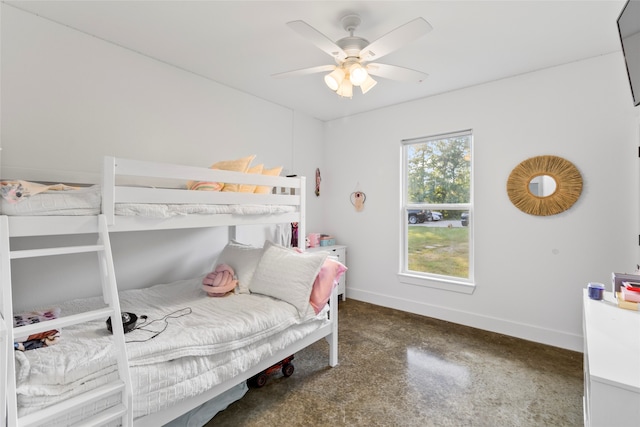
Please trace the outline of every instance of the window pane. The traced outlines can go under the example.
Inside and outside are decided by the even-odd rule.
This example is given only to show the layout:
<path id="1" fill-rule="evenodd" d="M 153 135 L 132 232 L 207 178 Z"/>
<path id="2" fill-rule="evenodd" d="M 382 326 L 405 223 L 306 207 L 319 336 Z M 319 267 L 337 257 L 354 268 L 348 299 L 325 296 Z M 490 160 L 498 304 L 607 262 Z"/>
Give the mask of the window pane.
<path id="1" fill-rule="evenodd" d="M 470 203 L 471 165 L 471 134 L 440 138 L 412 144 L 406 147 L 407 186 L 406 203 L 431 203 L 435 204 L 452 203 Z"/>
<path id="2" fill-rule="evenodd" d="M 468 212 L 459 210 L 429 210 L 425 222 L 408 223 L 407 238 L 408 247 L 407 251 L 408 271 L 425 272 L 433 274 L 464 278 L 468 279 L 470 275 L 469 262 L 469 239 Z"/>
<path id="3" fill-rule="evenodd" d="M 469 213 L 473 211 L 472 180 L 472 132 L 467 130 L 458 132 L 403 141 L 403 170 L 404 174 L 403 205 L 403 221 L 406 225 L 404 238 L 403 271 L 413 276 L 421 276 L 437 279 L 441 276 L 473 281 L 473 265 L 472 228 Z"/>

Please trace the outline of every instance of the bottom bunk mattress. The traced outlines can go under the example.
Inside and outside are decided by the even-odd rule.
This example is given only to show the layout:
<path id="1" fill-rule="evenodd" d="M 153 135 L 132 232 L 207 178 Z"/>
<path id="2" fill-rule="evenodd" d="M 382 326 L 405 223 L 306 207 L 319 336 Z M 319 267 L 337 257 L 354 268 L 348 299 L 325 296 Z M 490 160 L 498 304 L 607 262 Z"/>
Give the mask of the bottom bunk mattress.
<path id="1" fill-rule="evenodd" d="M 327 307 L 317 315 L 311 308 L 301 317 L 294 305 L 268 296 L 253 294 L 229 294 L 224 297 L 208 297 L 202 290 L 201 277 L 168 284 L 163 284 L 144 289 L 124 291 L 120 296 L 122 312 L 134 313 L 138 318 L 135 329 L 125 335 L 133 392 L 133 411 L 136 418 L 167 409 L 177 402 L 197 395 L 251 368 L 267 357 L 310 334 L 328 323 Z M 117 371 L 111 336 L 104 321 L 96 321 L 64 328 L 56 344 L 34 350 L 15 352 L 17 395 L 20 416 L 66 399 L 113 380 L 117 375 Z M 101 297 L 70 301 L 60 305 L 61 315 L 77 313 L 103 306 Z M 63 424 L 71 423 L 80 414 L 70 414 Z"/>

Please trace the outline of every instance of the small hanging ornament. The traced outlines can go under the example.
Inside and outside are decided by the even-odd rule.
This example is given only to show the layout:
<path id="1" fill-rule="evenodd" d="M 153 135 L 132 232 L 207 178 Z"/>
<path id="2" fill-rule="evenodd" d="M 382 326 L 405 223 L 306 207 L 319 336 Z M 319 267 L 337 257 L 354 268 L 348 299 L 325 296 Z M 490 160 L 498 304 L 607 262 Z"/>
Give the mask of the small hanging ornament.
<path id="1" fill-rule="evenodd" d="M 364 208 L 364 204 L 366 200 L 366 194 L 360 191 L 356 191 L 352 193 L 351 194 L 350 199 L 352 204 L 354 205 L 355 209 L 357 212 L 361 212 Z"/>
<path id="2" fill-rule="evenodd" d="M 318 196 L 320 195 L 320 187 L 321 177 L 320 170 L 321 169 L 317 168 L 315 174 L 316 183 L 315 186 L 315 195 Z"/>

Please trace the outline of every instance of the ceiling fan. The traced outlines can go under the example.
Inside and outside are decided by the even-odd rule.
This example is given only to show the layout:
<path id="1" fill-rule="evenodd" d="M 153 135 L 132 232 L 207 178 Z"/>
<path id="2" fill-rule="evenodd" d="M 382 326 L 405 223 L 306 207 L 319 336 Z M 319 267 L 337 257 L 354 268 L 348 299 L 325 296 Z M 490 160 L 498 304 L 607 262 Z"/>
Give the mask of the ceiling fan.
<path id="1" fill-rule="evenodd" d="M 304 21 L 299 20 L 286 23 L 289 27 L 307 39 L 323 51 L 333 57 L 337 65 L 324 65 L 276 74 L 271 77 L 280 78 L 299 76 L 323 72 L 329 72 L 324 78 L 325 82 L 329 88 L 341 96 L 351 98 L 353 94 L 353 86 L 359 86 L 363 94 L 367 92 L 377 84 L 371 75 L 398 81 L 421 82 L 429 75 L 422 72 L 398 66 L 374 62 L 370 62 L 378 59 L 402 47 L 412 41 L 421 37 L 431 31 L 433 27 L 423 18 L 417 18 L 393 30 L 371 43 L 367 40 L 353 34 L 362 21 L 357 14 L 348 14 L 341 19 L 342 26 L 350 35 L 334 42 Z"/>

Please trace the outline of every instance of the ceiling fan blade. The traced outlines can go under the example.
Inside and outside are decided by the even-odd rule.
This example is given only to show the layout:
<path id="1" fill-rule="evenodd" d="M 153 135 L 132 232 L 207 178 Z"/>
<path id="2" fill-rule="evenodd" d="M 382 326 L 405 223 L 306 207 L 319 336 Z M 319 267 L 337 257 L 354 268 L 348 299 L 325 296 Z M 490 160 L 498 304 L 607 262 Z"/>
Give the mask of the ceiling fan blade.
<path id="1" fill-rule="evenodd" d="M 362 61 L 376 60 L 389 53 L 402 47 L 412 41 L 430 32 L 433 28 L 426 20 L 420 17 L 413 20 L 393 30 L 366 46 L 360 53 L 360 57 Z"/>
<path id="2" fill-rule="evenodd" d="M 292 21 L 287 23 L 288 26 L 299 34 L 304 37 L 326 53 L 340 61 L 344 60 L 347 56 L 343 49 L 341 48 L 326 36 L 305 22 L 300 20 L 296 21 Z"/>
<path id="3" fill-rule="evenodd" d="M 301 76 L 311 74 L 323 72 L 328 72 L 332 71 L 337 67 L 334 65 L 324 65 L 302 69 L 280 73 L 274 74 L 270 77 L 277 78 L 284 78 Z"/>
<path id="4" fill-rule="evenodd" d="M 417 83 L 421 82 L 428 77 L 428 74 L 418 71 L 398 66 L 378 63 L 370 63 L 366 65 L 367 72 L 372 75 L 393 80 L 407 82 L 413 82 Z"/>

